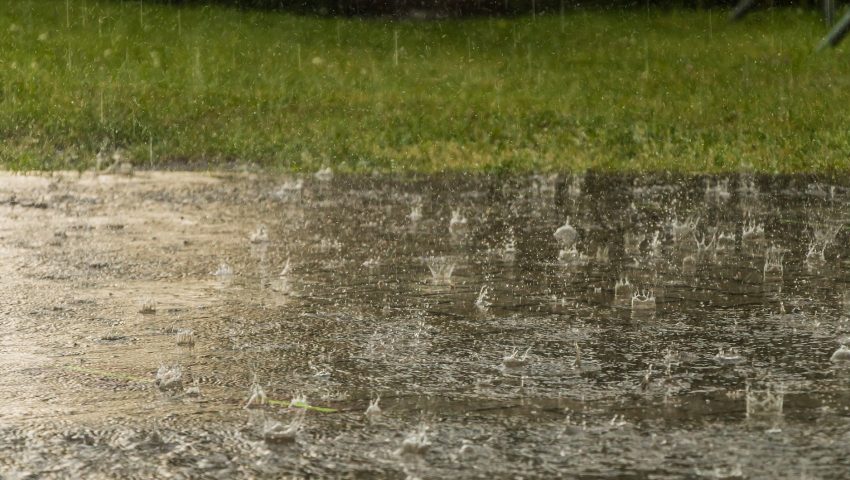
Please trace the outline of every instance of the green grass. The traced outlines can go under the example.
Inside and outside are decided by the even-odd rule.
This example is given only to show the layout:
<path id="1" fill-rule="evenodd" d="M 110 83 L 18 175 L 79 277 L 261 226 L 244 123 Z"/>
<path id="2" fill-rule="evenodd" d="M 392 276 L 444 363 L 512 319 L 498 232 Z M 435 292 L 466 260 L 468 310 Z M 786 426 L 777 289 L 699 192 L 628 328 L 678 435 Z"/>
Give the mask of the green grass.
<path id="1" fill-rule="evenodd" d="M 735 25 L 726 24 L 724 12 L 666 11 L 582 12 L 514 19 L 471 19 L 431 22 L 319 18 L 209 7 L 179 8 L 133 1 L 85 0 L 0 0 L 0 163 L 11 169 L 88 168 L 99 150 L 124 149 L 133 163 L 141 166 L 254 164 L 271 169 L 314 170 L 328 164 L 342 170 L 539 170 L 564 169 L 718 171 L 847 171 L 850 164 L 850 64 L 846 47 L 814 55 L 813 48 L 825 31 L 816 13 L 785 10 L 760 12 Z"/>

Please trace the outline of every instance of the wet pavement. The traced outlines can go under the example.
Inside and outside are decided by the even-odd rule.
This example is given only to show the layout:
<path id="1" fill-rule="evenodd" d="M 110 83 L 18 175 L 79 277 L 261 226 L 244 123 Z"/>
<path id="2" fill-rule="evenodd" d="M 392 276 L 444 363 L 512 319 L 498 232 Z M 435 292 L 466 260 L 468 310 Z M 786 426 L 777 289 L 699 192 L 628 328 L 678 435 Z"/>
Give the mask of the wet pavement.
<path id="1" fill-rule="evenodd" d="M 0 177 L 0 296 L 0 478 L 238 478 L 323 477 L 397 478 L 845 478 L 850 468 L 850 353 L 850 302 L 847 225 L 850 221 L 850 181 L 821 178 L 756 176 L 709 177 L 598 175 L 506 176 L 262 176 L 235 174 L 137 172 L 132 175 L 62 174 Z"/>

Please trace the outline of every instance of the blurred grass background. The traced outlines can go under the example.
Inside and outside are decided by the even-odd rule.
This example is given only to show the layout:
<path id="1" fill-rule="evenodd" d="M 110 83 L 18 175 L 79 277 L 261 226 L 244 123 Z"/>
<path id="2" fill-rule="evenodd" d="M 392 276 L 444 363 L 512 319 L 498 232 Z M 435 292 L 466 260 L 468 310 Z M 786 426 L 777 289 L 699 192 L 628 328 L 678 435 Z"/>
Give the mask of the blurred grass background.
<path id="1" fill-rule="evenodd" d="M 815 55 L 812 50 L 826 30 L 816 10 L 779 9 L 757 12 L 737 24 L 727 24 L 725 10 L 571 10 L 530 16 L 429 20 L 301 16 L 288 13 L 193 5 L 179 6 L 139 1 L 0 0 L 0 163 L 10 169 L 79 169 L 93 167 L 97 153 L 121 149 L 136 166 L 213 168 L 243 164 L 283 170 L 313 170 L 329 165 L 339 170 L 500 171 L 563 169 L 806 172 L 846 171 L 850 165 L 850 126 L 844 109 L 850 98 L 850 64 L 845 47 Z"/>

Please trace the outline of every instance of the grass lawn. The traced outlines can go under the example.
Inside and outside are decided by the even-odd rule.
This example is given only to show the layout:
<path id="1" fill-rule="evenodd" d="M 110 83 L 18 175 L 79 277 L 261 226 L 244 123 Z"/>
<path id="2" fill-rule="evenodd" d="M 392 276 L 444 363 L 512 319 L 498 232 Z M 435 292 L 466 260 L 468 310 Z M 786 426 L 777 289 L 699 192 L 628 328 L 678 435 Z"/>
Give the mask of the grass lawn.
<path id="1" fill-rule="evenodd" d="M 812 50 L 826 31 L 816 12 L 790 10 L 762 11 L 730 26 L 723 11 L 568 11 L 563 15 L 499 19 L 482 18 L 433 22 L 319 18 L 211 7 L 178 7 L 127 0 L 0 0 L 0 164 L 10 169 L 71 169 L 93 167 L 96 153 L 120 148 L 138 166 L 250 163 L 271 169 L 314 170 L 327 165 L 342 170 L 576 170 L 782 171 L 850 171 L 850 58 L 848 47 L 816 54 Z"/>

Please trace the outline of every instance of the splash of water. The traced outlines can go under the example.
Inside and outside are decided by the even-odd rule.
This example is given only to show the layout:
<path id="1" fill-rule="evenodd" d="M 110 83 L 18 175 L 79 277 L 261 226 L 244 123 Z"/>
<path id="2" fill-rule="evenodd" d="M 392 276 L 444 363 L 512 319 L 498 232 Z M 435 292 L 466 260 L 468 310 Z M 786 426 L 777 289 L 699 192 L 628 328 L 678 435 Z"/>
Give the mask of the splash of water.
<path id="1" fill-rule="evenodd" d="M 195 340 L 194 331 L 191 329 L 181 329 L 177 331 L 176 338 L 176 344 L 180 346 L 194 346 Z"/>
<path id="2" fill-rule="evenodd" d="M 655 231 L 649 243 L 649 253 L 650 257 L 660 257 L 662 248 L 662 244 L 660 238 L 660 231 Z"/>
<path id="3" fill-rule="evenodd" d="M 432 281 L 437 284 L 447 284 L 451 282 L 452 275 L 456 266 L 455 261 L 449 257 L 439 256 L 431 256 L 426 259 L 426 263 L 430 271 L 432 277 Z"/>
<path id="4" fill-rule="evenodd" d="M 699 222 L 699 217 L 690 217 L 680 222 L 677 217 L 673 219 L 670 224 L 673 240 L 676 245 L 681 247 L 684 243 L 694 238 L 695 233 Z"/>
<path id="5" fill-rule="evenodd" d="M 563 225 L 554 231 L 554 238 L 561 244 L 563 248 L 567 249 L 571 247 L 576 243 L 578 235 L 577 230 L 570 224 L 570 220 L 568 217 Z"/>
<path id="6" fill-rule="evenodd" d="M 251 234 L 249 238 L 251 243 L 255 244 L 259 244 L 266 243 L 269 241 L 268 231 L 265 225 L 259 225 L 257 229 L 253 232 Z"/>
<path id="7" fill-rule="evenodd" d="M 380 399 L 380 395 L 373 400 L 371 400 L 365 412 L 365 416 L 371 418 L 375 418 L 382 415 L 382 411 L 379 405 Z"/>
<path id="8" fill-rule="evenodd" d="M 487 312 L 492 304 L 487 298 L 488 293 L 489 289 L 487 286 L 482 286 L 480 290 L 477 298 L 475 302 L 475 305 L 478 310 L 482 312 Z"/>
<path id="9" fill-rule="evenodd" d="M 150 298 L 144 298 L 140 304 L 139 313 L 147 315 L 151 315 L 156 313 L 157 309 L 157 305 L 156 301 Z"/>
<path id="10" fill-rule="evenodd" d="M 760 416 L 777 416 L 781 415 L 783 410 L 784 394 L 782 387 L 774 388 L 769 387 L 762 390 L 752 390 L 749 384 L 746 387 L 746 413 L 747 417 Z"/>
<path id="11" fill-rule="evenodd" d="M 767 249 L 765 253 L 765 262 L 763 270 L 763 277 L 765 281 L 782 279 L 784 270 L 783 265 L 783 261 L 785 250 L 774 245 Z"/>
<path id="12" fill-rule="evenodd" d="M 568 248 L 560 249 L 558 257 L 559 262 L 565 265 L 575 267 L 587 265 L 591 259 L 587 255 L 579 252 L 575 244 Z"/>
<path id="13" fill-rule="evenodd" d="M 316 171 L 313 177 L 317 180 L 321 182 L 327 182 L 333 179 L 334 174 L 332 168 L 328 166 Z"/>
<path id="14" fill-rule="evenodd" d="M 850 363 L 850 346 L 843 344 L 830 356 L 830 361 L 836 363 Z"/>
<path id="15" fill-rule="evenodd" d="M 511 369 L 522 368 L 529 365 L 530 361 L 528 357 L 531 347 L 528 347 L 521 355 L 518 348 L 514 348 L 511 353 L 503 358 L 503 367 Z"/>
<path id="16" fill-rule="evenodd" d="M 641 245 L 645 239 L 645 234 L 638 234 L 630 232 L 626 232 L 624 235 L 624 251 L 626 255 L 635 255 L 640 253 Z"/>
<path id="17" fill-rule="evenodd" d="M 299 179 L 286 181 L 272 194 L 279 200 L 289 200 L 301 197 L 303 189 L 303 179 Z"/>
<path id="18" fill-rule="evenodd" d="M 634 292 L 634 288 L 627 278 L 623 277 L 616 282 L 614 286 L 614 299 L 615 303 L 624 305 L 629 304 L 629 306 Z"/>
<path id="19" fill-rule="evenodd" d="M 742 245 L 755 247 L 764 242 L 765 236 L 765 232 L 763 224 L 758 223 L 754 220 L 747 220 L 742 228 Z"/>
<path id="20" fill-rule="evenodd" d="M 709 201 L 713 201 L 718 203 L 726 201 L 730 198 L 729 185 L 729 178 L 724 179 L 718 179 L 712 184 L 711 180 L 706 180 L 705 199 Z"/>
<path id="21" fill-rule="evenodd" d="M 631 301 L 631 307 L 632 311 L 637 312 L 646 313 L 655 312 L 656 308 L 656 298 L 652 290 L 648 291 L 634 292 Z"/>
<path id="22" fill-rule="evenodd" d="M 264 389 L 259 382 L 255 374 L 252 383 L 249 389 L 249 396 L 247 401 L 243 408 L 248 409 L 248 408 L 264 406 L 268 404 L 268 399 Z"/>
<path id="23" fill-rule="evenodd" d="M 421 205 L 416 204 L 411 207 L 411 211 L 407 216 L 408 220 L 412 223 L 416 223 L 420 221 L 422 217 L 422 209 Z"/>
<path id="24" fill-rule="evenodd" d="M 451 217 L 449 223 L 449 232 L 454 235 L 457 235 L 465 232 L 468 226 L 468 221 L 466 217 L 462 213 L 460 209 L 457 209 L 452 211 Z"/>
<path id="25" fill-rule="evenodd" d="M 298 432 L 302 429 L 306 412 L 305 410 L 299 410 L 294 413 L 291 421 L 287 424 L 271 419 L 266 419 L 262 428 L 262 437 L 265 442 L 273 444 L 291 443 L 296 440 Z"/>
<path id="26" fill-rule="evenodd" d="M 401 447 L 395 452 L 399 455 L 424 455 L 431 446 L 427 433 L 428 427 L 423 424 L 408 435 L 402 442 Z"/>
<path id="27" fill-rule="evenodd" d="M 721 232 L 716 236 L 715 251 L 721 253 L 733 252 L 735 250 L 736 242 L 736 237 L 734 233 L 728 232 Z"/>
<path id="28" fill-rule="evenodd" d="M 731 348 L 727 350 L 721 347 L 718 352 L 713 359 L 722 365 L 737 365 L 742 363 L 746 360 L 743 356 L 739 354 L 737 348 Z"/>
<path id="29" fill-rule="evenodd" d="M 232 277 L 233 273 L 232 269 L 229 265 L 225 263 L 221 263 L 218 268 L 213 274 L 214 276 L 221 277 Z"/>
<path id="30" fill-rule="evenodd" d="M 160 391 L 167 392 L 174 392 L 182 389 L 182 383 L 183 375 L 181 366 L 177 363 L 170 365 L 161 364 L 157 371 L 155 379 L 155 384 Z"/>

